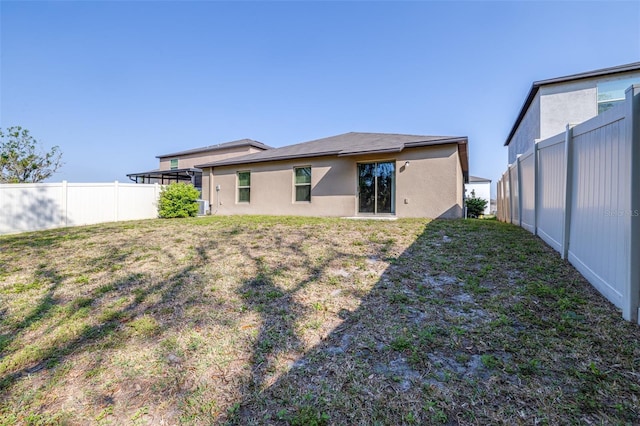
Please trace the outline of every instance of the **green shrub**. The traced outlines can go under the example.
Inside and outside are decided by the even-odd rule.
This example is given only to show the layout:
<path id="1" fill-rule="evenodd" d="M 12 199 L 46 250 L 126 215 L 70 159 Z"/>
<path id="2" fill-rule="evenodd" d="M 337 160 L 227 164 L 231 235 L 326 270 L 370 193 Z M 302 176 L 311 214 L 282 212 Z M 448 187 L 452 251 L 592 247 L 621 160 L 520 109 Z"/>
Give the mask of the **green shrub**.
<path id="1" fill-rule="evenodd" d="M 199 192 L 193 185 L 185 183 L 172 183 L 166 187 L 162 188 L 159 200 L 158 207 L 159 218 L 171 218 L 192 217 L 197 215 L 198 211 L 198 207 L 197 200 L 200 196 Z"/>
<path id="2" fill-rule="evenodd" d="M 472 197 L 473 198 L 467 198 L 465 201 L 467 209 L 467 217 L 472 218 L 477 218 L 484 214 L 483 213 L 488 201 L 484 199 Z"/>

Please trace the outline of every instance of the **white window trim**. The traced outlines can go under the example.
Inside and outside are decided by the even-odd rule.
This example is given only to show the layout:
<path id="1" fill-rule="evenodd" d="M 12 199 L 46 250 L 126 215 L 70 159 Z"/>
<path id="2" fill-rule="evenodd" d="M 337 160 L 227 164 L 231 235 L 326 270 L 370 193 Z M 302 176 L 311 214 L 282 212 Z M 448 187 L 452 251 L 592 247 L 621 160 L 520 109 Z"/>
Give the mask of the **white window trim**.
<path id="1" fill-rule="evenodd" d="M 243 170 L 241 171 L 237 171 L 236 176 L 236 185 L 237 189 L 236 198 L 236 204 L 250 204 L 251 200 L 251 171 L 249 170 Z M 240 184 L 240 180 L 239 175 L 242 173 L 249 173 L 249 178 L 250 182 L 248 186 L 241 186 Z M 246 189 L 248 188 L 249 190 L 249 201 L 241 201 L 240 198 L 240 189 Z"/>
<path id="2" fill-rule="evenodd" d="M 312 200 L 311 192 L 312 186 L 312 177 L 313 173 L 312 169 L 313 169 L 311 165 L 305 165 L 301 166 L 293 166 L 293 186 L 294 190 L 292 196 L 293 194 L 293 203 L 309 204 Z M 311 181 L 307 184 L 308 183 L 300 184 L 296 183 L 296 169 L 303 169 L 308 167 L 310 170 L 310 175 Z M 296 200 L 296 188 L 299 186 L 309 186 L 309 200 L 300 201 Z"/>

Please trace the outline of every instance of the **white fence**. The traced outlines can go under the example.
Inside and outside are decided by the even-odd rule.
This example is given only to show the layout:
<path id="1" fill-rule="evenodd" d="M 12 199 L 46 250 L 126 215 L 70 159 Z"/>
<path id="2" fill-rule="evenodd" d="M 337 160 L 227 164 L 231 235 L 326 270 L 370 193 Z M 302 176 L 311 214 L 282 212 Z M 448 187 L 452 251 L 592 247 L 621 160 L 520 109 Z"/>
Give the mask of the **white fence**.
<path id="1" fill-rule="evenodd" d="M 532 149 L 518 158 L 515 164 L 511 165 L 498 182 L 498 219 L 518 225 L 539 236 L 572 264 L 591 284 L 620 309 L 625 319 L 638 322 L 640 302 L 640 85 L 634 85 L 627 90 L 624 102 L 590 120 L 572 127 L 568 125 L 566 132 L 536 143 Z"/>
<path id="2" fill-rule="evenodd" d="M 60 183 L 15 184 L 0 184 L 0 234 L 15 233 L 61 227 L 94 224 L 104 222 L 157 218 L 157 203 L 161 188 L 158 184 L 104 183 L 68 183 L 64 181 Z"/>

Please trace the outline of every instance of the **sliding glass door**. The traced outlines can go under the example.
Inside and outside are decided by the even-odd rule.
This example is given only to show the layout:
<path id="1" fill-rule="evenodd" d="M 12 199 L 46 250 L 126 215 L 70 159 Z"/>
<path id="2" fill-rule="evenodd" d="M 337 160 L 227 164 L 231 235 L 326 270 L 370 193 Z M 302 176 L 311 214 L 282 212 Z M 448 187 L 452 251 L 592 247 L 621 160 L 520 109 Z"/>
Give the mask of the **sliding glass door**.
<path id="1" fill-rule="evenodd" d="M 382 214 L 391 214 L 395 213 L 395 162 L 380 162 L 378 163 L 368 163 L 358 164 L 358 183 L 359 213 Z"/>

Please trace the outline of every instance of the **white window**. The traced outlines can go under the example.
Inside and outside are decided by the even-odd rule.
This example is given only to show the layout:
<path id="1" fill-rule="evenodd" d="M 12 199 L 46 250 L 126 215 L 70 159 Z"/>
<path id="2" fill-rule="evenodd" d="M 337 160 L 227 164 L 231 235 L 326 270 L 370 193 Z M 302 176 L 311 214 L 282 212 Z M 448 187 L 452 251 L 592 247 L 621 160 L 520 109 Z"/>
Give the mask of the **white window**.
<path id="1" fill-rule="evenodd" d="M 640 77 L 636 77 L 634 78 L 630 78 L 619 80 L 603 82 L 597 84 L 597 91 L 598 113 L 599 114 L 611 108 L 625 99 L 625 90 L 634 84 L 640 84 Z"/>
<path id="2" fill-rule="evenodd" d="M 249 171 L 237 172 L 238 192 L 238 203 L 250 203 L 250 193 L 251 175 Z"/>
<path id="3" fill-rule="evenodd" d="M 311 166 L 306 167 L 298 167 L 294 168 L 294 176 L 295 198 L 296 202 L 311 202 Z"/>

